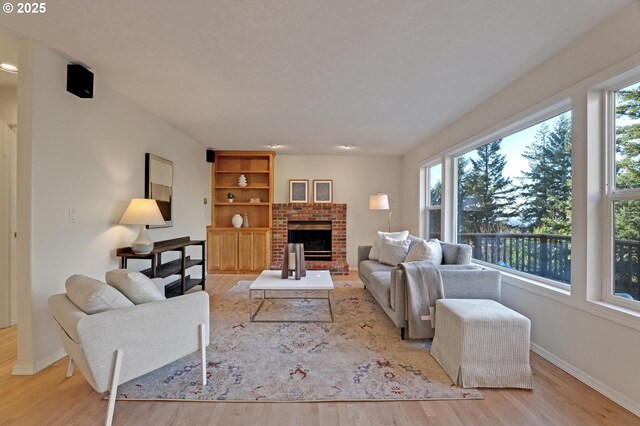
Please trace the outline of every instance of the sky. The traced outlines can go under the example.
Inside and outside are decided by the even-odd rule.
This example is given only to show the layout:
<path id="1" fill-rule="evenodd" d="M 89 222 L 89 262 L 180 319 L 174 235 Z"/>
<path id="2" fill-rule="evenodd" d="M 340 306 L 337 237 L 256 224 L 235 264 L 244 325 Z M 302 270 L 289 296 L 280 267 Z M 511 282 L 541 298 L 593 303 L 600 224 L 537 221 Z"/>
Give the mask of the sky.
<path id="1" fill-rule="evenodd" d="M 547 123 L 550 129 L 553 128 L 556 121 L 562 114 L 570 114 L 570 110 L 564 113 L 510 135 L 502 138 L 500 153 L 505 156 L 506 164 L 502 175 L 511 178 L 514 184 L 519 183 L 518 179 L 526 172 L 530 171 L 529 162 L 523 155 L 535 140 L 535 135 L 544 123 Z M 465 154 L 470 158 L 477 159 L 477 155 L 475 151 Z"/>

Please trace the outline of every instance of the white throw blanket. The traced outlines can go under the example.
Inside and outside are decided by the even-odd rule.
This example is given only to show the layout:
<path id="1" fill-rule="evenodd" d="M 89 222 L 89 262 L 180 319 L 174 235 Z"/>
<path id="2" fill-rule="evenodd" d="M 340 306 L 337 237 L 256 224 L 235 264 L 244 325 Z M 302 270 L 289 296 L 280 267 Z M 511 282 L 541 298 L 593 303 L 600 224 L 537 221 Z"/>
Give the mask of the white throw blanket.
<path id="1" fill-rule="evenodd" d="M 436 300 L 443 298 L 443 290 L 441 274 L 438 268 L 431 261 L 418 261 L 418 262 L 399 263 L 398 267 L 404 270 L 406 294 L 406 299 L 408 327 L 408 337 L 412 339 L 419 339 L 432 338 L 434 334 L 433 324 L 435 319 L 433 314 Z M 422 317 L 428 317 L 431 319 L 426 320 Z"/>

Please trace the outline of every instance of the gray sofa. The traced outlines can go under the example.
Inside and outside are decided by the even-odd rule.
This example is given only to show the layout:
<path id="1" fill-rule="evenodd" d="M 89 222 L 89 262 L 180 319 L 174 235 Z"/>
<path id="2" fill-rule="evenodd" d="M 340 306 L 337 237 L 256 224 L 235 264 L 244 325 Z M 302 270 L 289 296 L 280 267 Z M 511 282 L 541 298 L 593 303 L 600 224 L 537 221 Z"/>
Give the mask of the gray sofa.
<path id="1" fill-rule="evenodd" d="M 471 257 L 471 246 L 464 244 L 454 244 L 441 242 L 443 254 L 443 262 L 438 267 L 441 273 L 444 293 L 444 298 L 453 299 L 488 299 L 500 302 L 501 279 L 499 271 L 486 269 L 470 263 Z M 369 259 L 370 245 L 358 246 L 358 267 L 359 277 L 381 307 L 397 327 L 401 329 L 401 338 L 404 339 L 405 329 L 408 325 L 407 318 L 404 272 L 399 268 L 386 265 Z"/>

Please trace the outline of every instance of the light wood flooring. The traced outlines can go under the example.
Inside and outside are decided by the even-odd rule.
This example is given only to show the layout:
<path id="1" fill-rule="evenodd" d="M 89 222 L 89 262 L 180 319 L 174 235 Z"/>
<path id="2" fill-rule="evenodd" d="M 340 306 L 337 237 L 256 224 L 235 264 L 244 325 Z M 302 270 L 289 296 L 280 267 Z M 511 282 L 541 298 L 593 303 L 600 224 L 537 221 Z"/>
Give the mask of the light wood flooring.
<path id="1" fill-rule="evenodd" d="M 458 401 L 359 402 L 283 403 L 159 402 L 117 401 L 114 420 L 114 425 L 380 425 L 640 425 L 640 419 L 533 353 L 531 359 L 534 376 L 534 390 L 500 390 L 480 389 L 486 400 Z M 11 370 L 16 361 L 16 327 L 0 330 L 0 425 L 103 425 L 108 402 L 94 391 L 77 370 L 71 379 L 65 377 L 67 358 L 61 360 L 34 376 L 11 376 Z M 207 279 L 208 290 L 214 300 L 240 280 L 251 279 L 255 276 L 239 275 L 214 275 Z M 333 277 L 337 280 L 359 280 L 355 274 L 345 277 Z"/>

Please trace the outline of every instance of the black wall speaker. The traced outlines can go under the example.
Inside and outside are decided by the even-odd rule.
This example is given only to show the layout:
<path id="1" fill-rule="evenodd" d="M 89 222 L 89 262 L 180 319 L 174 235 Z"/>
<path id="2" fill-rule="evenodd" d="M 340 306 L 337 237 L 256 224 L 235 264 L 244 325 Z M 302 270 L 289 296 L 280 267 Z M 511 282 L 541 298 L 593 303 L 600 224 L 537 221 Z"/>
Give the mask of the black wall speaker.
<path id="1" fill-rule="evenodd" d="M 77 64 L 67 64 L 67 91 L 81 98 L 93 98 L 93 87 L 94 77 L 93 73 L 81 65 Z"/>
<path id="2" fill-rule="evenodd" d="M 210 163 L 215 163 L 215 151 L 212 149 L 207 149 L 206 154 L 206 161 Z"/>

